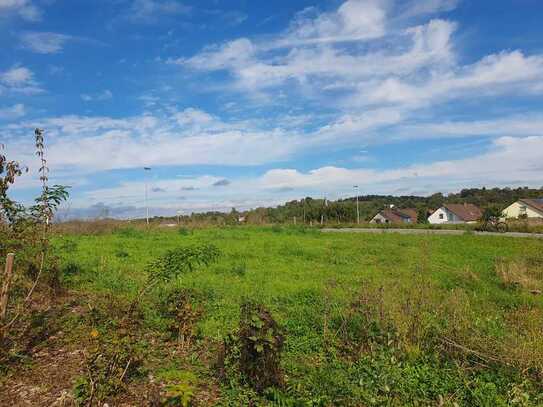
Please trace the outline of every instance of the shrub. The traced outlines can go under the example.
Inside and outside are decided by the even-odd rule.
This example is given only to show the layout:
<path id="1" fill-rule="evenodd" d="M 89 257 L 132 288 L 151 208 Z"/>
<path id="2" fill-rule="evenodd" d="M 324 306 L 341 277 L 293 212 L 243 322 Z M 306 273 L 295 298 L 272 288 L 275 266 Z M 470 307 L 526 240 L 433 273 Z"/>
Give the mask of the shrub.
<path id="1" fill-rule="evenodd" d="M 117 248 L 115 252 L 115 256 L 118 258 L 126 258 L 130 257 L 130 254 L 125 250 L 121 248 Z"/>
<path id="2" fill-rule="evenodd" d="M 179 341 L 182 348 L 186 348 L 190 346 L 192 340 L 196 334 L 196 323 L 200 318 L 203 312 L 202 308 L 195 305 L 194 294 L 191 290 L 185 289 L 177 289 L 172 291 L 165 297 L 160 306 L 162 316 L 169 320 L 168 329 L 174 338 Z"/>
<path id="3" fill-rule="evenodd" d="M 183 227 L 182 227 L 178 229 L 178 231 L 179 235 L 183 236 L 187 236 L 192 234 L 192 232 L 189 228 Z"/>
<path id="4" fill-rule="evenodd" d="M 73 391 L 75 398 L 80 404 L 91 405 L 99 405 L 107 398 L 117 393 L 122 389 L 126 382 L 135 377 L 142 375 L 142 349 L 134 337 L 128 336 L 104 338 L 96 330 L 92 330 L 91 335 L 95 341 L 94 347 L 85 357 L 86 374 L 77 379 Z"/>
<path id="5" fill-rule="evenodd" d="M 135 238 L 137 239 L 145 237 L 145 232 L 139 230 L 132 227 L 125 227 L 117 230 L 114 233 L 125 238 Z"/>
<path id="6" fill-rule="evenodd" d="M 198 266 L 207 266 L 215 262 L 220 255 L 220 251 L 216 246 L 209 244 L 202 244 L 200 245 L 188 246 L 182 247 L 167 251 L 164 255 L 155 260 L 150 262 L 146 267 L 150 281 L 159 280 L 169 280 L 178 276 L 186 272 L 192 272 Z"/>
<path id="7" fill-rule="evenodd" d="M 172 370 L 159 372 L 159 377 L 162 379 L 168 381 L 165 387 L 166 393 L 162 405 L 167 406 L 176 406 L 187 407 L 192 405 L 192 400 L 193 400 L 198 382 L 198 378 L 192 373 L 188 371 Z"/>
<path id="8" fill-rule="evenodd" d="M 238 263 L 234 265 L 233 265 L 231 269 L 231 273 L 238 276 L 242 277 L 246 274 L 247 268 L 247 267 L 246 263 Z"/>
<path id="9" fill-rule="evenodd" d="M 199 266 L 207 266 L 215 262 L 219 257 L 221 253 L 216 246 L 209 244 L 202 244 L 200 245 L 187 246 L 169 250 L 160 257 L 148 263 L 146 267 L 147 275 L 147 281 L 132 302 L 127 315 L 128 318 L 137 307 L 142 298 L 150 289 L 156 285 L 176 278 L 185 273 L 194 271 Z"/>
<path id="10" fill-rule="evenodd" d="M 241 306 L 241 314 L 238 332 L 226 336 L 223 350 L 219 357 L 219 363 L 220 375 L 224 377 L 228 375 L 227 369 L 233 369 L 242 374 L 244 380 L 256 391 L 260 393 L 271 387 L 283 385 L 284 381 L 280 363 L 281 354 L 284 343 L 284 334 L 267 309 L 262 305 L 246 300 Z"/>

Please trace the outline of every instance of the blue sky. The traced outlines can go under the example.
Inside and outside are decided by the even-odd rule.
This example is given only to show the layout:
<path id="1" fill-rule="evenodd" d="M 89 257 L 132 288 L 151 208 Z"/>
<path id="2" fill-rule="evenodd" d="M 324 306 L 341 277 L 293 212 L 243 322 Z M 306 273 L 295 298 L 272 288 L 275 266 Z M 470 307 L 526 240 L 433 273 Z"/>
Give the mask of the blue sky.
<path id="1" fill-rule="evenodd" d="M 238 1 L 116 0 L 0 0 L 0 139 L 9 155 L 35 170 L 21 179 L 14 193 L 26 200 L 37 190 L 36 161 L 32 151 L 32 129 L 38 126 L 46 130 L 52 181 L 72 186 L 72 197 L 66 209 L 73 215 L 92 216 L 106 208 L 109 214 L 122 217 L 143 216 L 145 175 L 149 186 L 152 215 L 273 205 L 308 195 L 333 199 L 353 195 L 352 185 L 360 185 L 360 193 L 413 194 L 445 193 L 473 186 L 543 186 L 543 4 L 538 0 L 456 0 Z M 144 175 L 143 166 L 153 167 L 150 173 Z"/>

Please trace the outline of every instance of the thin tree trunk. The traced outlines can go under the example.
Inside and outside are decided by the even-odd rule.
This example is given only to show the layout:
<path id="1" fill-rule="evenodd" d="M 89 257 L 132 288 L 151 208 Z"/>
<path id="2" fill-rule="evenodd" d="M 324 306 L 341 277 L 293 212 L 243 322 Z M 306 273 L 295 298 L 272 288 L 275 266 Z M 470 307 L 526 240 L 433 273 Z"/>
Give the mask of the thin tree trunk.
<path id="1" fill-rule="evenodd" d="M 8 300 L 11 282 L 12 281 L 13 273 L 14 253 L 7 254 L 4 275 L 4 280 L 1 291 L 0 296 L 0 322 L 3 322 L 7 314 Z"/>

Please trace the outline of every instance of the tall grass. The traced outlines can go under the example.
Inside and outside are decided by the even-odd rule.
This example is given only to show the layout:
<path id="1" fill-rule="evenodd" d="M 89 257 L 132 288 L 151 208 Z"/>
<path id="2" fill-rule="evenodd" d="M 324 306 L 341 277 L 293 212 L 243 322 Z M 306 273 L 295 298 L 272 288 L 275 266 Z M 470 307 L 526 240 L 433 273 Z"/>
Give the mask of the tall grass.
<path id="1" fill-rule="evenodd" d="M 542 402 L 540 385 L 543 372 L 543 297 L 531 291 L 541 286 L 542 243 L 537 240 L 474 235 L 446 236 L 323 234 L 302 228 L 268 227 L 193 229 L 191 233 L 154 229 L 147 233 L 120 231 L 97 235 L 89 234 L 58 238 L 58 243 L 70 248 L 63 253 L 63 263 L 67 266 L 63 281 L 70 289 L 107 308 L 108 299 L 131 299 L 145 281 L 145 265 L 170 249 L 205 242 L 216 245 L 223 254 L 219 262 L 205 269 L 186 275 L 151 293 L 142 303 L 144 324 L 152 336 L 167 335 L 170 324 L 160 312 L 160 307 L 174 292 L 189 292 L 198 309 L 198 319 L 191 328 L 191 344 L 199 349 L 199 357 L 211 362 L 193 368 L 221 388 L 220 397 L 225 404 L 242 405 L 255 398 L 260 402 L 295 403 L 308 402 L 319 405 L 512 405 L 518 399 L 530 406 Z M 223 338 L 238 327 L 241 304 L 248 299 L 263 304 L 285 331 L 284 355 L 281 361 L 286 380 L 283 387 L 263 396 L 255 395 L 241 383 L 213 382 L 213 355 Z M 187 305 L 190 312 L 195 305 Z"/>

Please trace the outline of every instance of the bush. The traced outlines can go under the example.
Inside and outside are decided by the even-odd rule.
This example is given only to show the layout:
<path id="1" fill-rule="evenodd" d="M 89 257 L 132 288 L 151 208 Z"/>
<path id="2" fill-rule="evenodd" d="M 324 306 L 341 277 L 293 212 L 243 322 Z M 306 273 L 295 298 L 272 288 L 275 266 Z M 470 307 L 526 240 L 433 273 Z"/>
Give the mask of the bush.
<path id="1" fill-rule="evenodd" d="M 150 280 L 168 280 L 177 277 L 186 272 L 192 272 L 198 266 L 207 266 L 215 262 L 220 257 L 220 251 L 216 246 L 209 244 L 202 244 L 200 245 L 188 246 L 170 250 L 156 260 L 150 262 L 146 267 Z"/>
<path id="2" fill-rule="evenodd" d="M 192 234 L 192 233 L 191 229 L 184 227 L 182 227 L 178 229 L 178 231 L 179 235 L 183 236 L 187 236 Z"/>
<path id="3" fill-rule="evenodd" d="M 77 379 L 74 386 L 73 393 L 78 403 L 88 405 L 99 405 L 107 398 L 120 392 L 126 382 L 133 378 L 140 376 L 144 373 L 142 369 L 143 351 L 141 346 L 134 337 L 128 336 L 104 338 L 94 329 L 91 334 L 95 341 L 94 347 L 86 356 L 85 364 L 87 373 Z"/>
<path id="4" fill-rule="evenodd" d="M 137 239 L 145 237 L 145 233 L 143 231 L 136 229 L 132 227 L 126 227 L 116 230 L 114 233 L 119 236 L 126 238 L 135 238 Z"/>
<path id="5" fill-rule="evenodd" d="M 181 288 L 171 291 L 162 301 L 160 307 L 161 315 L 169 320 L 168 330 L 176 340 L 178 340 L 182 348 L 186 348 L 190 346 L 192 340 L 196 334 L 196 324 L 203 313 L 203 309 L 195 304 L 195 296 L 193 291 Z"/>
<path id="6" fill-rule="evenodd" d="M 231 269 L 231 273 L 240 277 L 242 277 L 246 274 L 247 268 L 247 267 L 246 263 L 240 263 L 233 265 Z"/>
<path id="7" fill-rule="evenodd" d="M 260 393 L 271 387 L 282 386 L 284 382 L 283 374 L 279 364 L 284 343 L 284 336 L 282 331 L 267 309 L 262 305 L 247 300 L 241 306 L 241 314 L 238 332 L 226 336 L 223 351 L 219 356 L 219 363 L 220 375 L 225 377 L 233 372 L 227 372 L 227 369 L 237 370 L 245 381 L 256 391 Z"/>

